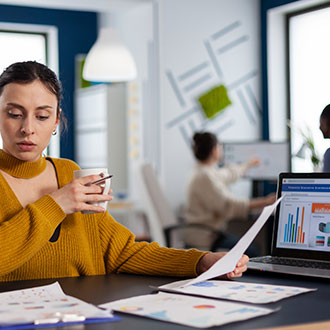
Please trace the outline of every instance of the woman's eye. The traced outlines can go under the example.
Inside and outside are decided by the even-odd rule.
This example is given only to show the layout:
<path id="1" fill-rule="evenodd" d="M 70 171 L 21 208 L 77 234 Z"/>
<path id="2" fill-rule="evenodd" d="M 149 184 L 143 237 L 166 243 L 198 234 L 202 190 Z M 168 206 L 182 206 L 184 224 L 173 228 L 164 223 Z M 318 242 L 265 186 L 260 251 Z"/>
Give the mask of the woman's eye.
<path id="1" fill-rule="evenodd" d="M 18 113 L 16 113 L 8 112 L 8 115 L 12 118 L 13 118 L 17 119 L 22 117 L 22 114 Z"/>
<path id="2" fill-rule="evenodd" d="M 38 115 L 37 117 L 38 119 L 44 121 L 42 120 L 46 120 L 50 117 L 48 116 L 46 116 Z"/>

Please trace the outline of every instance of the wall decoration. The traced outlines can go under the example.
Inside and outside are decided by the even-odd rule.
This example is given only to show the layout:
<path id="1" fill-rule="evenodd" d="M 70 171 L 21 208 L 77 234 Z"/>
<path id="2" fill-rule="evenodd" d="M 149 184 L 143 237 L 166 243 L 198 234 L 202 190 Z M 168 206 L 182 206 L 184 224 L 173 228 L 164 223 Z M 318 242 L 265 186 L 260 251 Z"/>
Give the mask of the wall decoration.
<path id="1" fill-rule="evenodd" d="M 154 93 L 144 95 L 150 99 L 152 95 L 159 96 L 160 117 L 156 117 L 161 125 L 153 131 L 159 132 L 160 140 L 148 139 L 158 148 L 160 157 L 157 166 L 166 194 L 173 209 L 180 209 L 184 202 L 186 186 L 195 161 L 191 148 L 193 134 L 197 131 L 210 131 L 216 134 L 221 142 L 254 141 L 261 138 L 261 119 L 262 113 L 260 105 L 260 53 L 259 0 L 169 0 L 159 2 L 159 26 L 156 30 L 159 34 L 160 76 L 160 95 Z M 214 88 L 221 85 L 225 86 L 230 103 L 211 117 L 206 116 L 202 106 L 198 100 L 200 96 L 206 94 Z M 248 197 L 251 190 L 250 184 L 246 180 L 233 188 L 237 197 Z M 148 125 L 155 111 L 150 111 L 144 122 Z M 189 8 L 189 15 L 184 15 L 186 8 Z"/>
<path id="2" fill-rule="evenodd" d="M 204 94 L 199 97 L 198 100 L 207 118 L 211 119 L 214 117 L 222 111 L 228 106 L 232 103 L 228 96 L 226 87 L 224 85 L 220 85 L 218 86 L 211 89 L 211 90 Z"/>
<path id="3" fill-rule="evenodd" d="M 226 74 L 225 66 L 222 62 L 222 58 L 231 54 L 235 54 L 239 60 L 240 47 L 249 41 L 249 36 L 244 33 L 241 21 L 236 20 L 207 37 L 200 46 L 205 48 L 206 57 L 204 61 L 200 62 L 181 73 L 176 74 L 171 70 L 166 70 L 166 76 L 169 83 L 182 112 L 177 113 L 175 117 L 166 123 L 166 128 L 171 129 L 177 127 L 188 147 L 190 148 L 190 136 L 197 130 L 207 130 L 212 122 L 212 131 L 221 135 L 224 131 L 229 130 L 235 126 L 235 119 L 230 115 L 225 115 L 226 111 L 230 109 L 234 98 L 237 100 L 235 105 L 243 115 L 239 117 L 247 121 L 248 124 L 257 128 L 262 112 L 253 89 L 252 79 L 258 78 L 258 71 L 251 67 L 247 72 L 243 72 L 239 78 L 231 81 Z M 218 81 L 217 85 L 213 84 L 211 88 L 209 86 L 212 81 Z"/>

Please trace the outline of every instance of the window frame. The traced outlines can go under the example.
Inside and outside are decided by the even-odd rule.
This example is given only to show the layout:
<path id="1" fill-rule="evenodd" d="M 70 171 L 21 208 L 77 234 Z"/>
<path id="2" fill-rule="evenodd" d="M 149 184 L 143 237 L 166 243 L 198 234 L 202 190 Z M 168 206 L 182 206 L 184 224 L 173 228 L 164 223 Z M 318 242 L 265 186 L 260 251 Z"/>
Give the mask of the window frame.
<path id="1" fill-rule="evenodd" d="M 286 84 L 285 88 L 286 92 L 286 110 L 287 108 L 286 114 L 287 118 L 291 121 L 292 107 L 291 108 L 292 100 L 291 94 L 292 90 L 291 74 L 290 59 L 291 55 L 290 50 L 290 19 L 297 16 L 306 14 L 320 10 L 330 8 L 330 2 L 326 3 L 317 4 L 312 6 L 288 12 L 285 15 L 285 71 L 286 79 L 285 84 Z M 292 147 L 292 138 L 291 129 L 287 124 L 287 135 L 289 143 L 289 151 L 292 156 Z M 291 159 L 291 168 L 293 164 Z"/>

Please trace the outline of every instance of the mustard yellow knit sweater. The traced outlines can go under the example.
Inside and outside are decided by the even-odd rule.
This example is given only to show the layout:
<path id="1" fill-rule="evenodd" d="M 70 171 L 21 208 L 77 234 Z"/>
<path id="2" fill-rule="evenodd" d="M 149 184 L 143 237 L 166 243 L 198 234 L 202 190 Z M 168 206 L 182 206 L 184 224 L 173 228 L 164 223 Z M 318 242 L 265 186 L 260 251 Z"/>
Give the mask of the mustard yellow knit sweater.
<path id="1" fill-rule="evenodd" d="M 48 194 L 23 208 L 3 176 L 0 173 L 0 281 L 7 281 L 88 275 L 97 275 L 123 272 L 140 274 L 157 275 L 186 276 L 190 277 L 196 275 L 196 266 L 199 260 L 204 253 L 195 249 L 187 250 L 172 249 L 161 247 L 157 243 L 135 242 L 133 234 L 123 226 L 117 223 L 108 212 L 101 214 L 83 214 L 79 212 L 67 216 L 61 208 Z M 73 171 L 79 168 L 75 163 L 69 160 L 48 158 L 53 164 L 56 170 L 59 186 L 61 187 L 73 180 Z M 49 241 L 57 227 L 61 223 L 59 239 L 53 243 Z M 11 168 L 11 165 L 6 158 L 6 167 Z M 25 164 L 21 165 L 23 171 Z"/>

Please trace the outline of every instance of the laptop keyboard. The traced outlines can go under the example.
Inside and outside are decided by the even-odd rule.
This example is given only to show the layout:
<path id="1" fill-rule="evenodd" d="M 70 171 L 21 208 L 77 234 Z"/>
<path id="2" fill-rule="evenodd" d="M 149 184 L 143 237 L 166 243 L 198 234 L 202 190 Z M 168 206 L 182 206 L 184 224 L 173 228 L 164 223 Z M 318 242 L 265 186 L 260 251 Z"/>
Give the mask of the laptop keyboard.
<path id="1" fill-rule="evenodd" d="M 255 262 L 271 264 L 275 264 L 291 266 L 310 268 L 321 269 L 330 269 L 330 262 L 322 262 L 310 260 L 296 259 L 292 259 L 270 256 L 267 256 L 263 257 L 258 257 L 252 258 L 251 262 L 252 261 Z"/>

